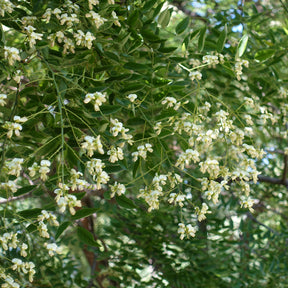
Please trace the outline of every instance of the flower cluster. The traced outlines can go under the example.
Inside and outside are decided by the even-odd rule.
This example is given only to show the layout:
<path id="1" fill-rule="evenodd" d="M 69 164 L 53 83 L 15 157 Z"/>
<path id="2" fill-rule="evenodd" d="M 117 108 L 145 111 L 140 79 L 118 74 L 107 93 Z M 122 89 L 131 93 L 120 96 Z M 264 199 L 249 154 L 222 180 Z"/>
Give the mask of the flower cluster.
<path id="1" fill-rule="evenodd" d="M 107 184 L 110 178 L 109 175 L 102 169 L 106 166 L 105 165 L 102 161 L 103 160 L 93 158 L 90 162 L 89 160 L 86 165 L 89 172 L 93 177 L 93 180 L 96 181 L 97 185 L 97 189 L 101 189 L 101 185 L 103 184 Z"/>
<path id="2" fill-rule="evenodd" d="M 94 105 L 94 110 L 96 111 L 100 111 L 100 106 L 107 101 L 107 97 L 106 93 L 96 92 L 94 93 L 90 93 L 86 94 L 84 101 L 85 105 L 86 104 L 90 102 Z"/>
<path id="3" fill-rule="evenodd" d="M 237 58 L 235 65 L 235 71 L 237 79 L 238 80 L 240 81 L 241 80 L 241 76 L 243 72 L 242 73 L 243 67 L 241 66 L 246 66 L 244 67 L 248 68 L 249 64 L 248 60 L 238 59 Z"/>
<path id="4" fill-rule="evenodd" d="M 133 143 L 133 139 L 132 141 L 133 136 L 129 134 L 125 134 L 129 131 L 129 129 L 124 127 L 122 122 L 121 122 L 117 119 L 115 119 L 111 118 L 110 121 L 111 125 L 110 129 L 110 133 L 115 137 L 117 137 L 119 133 L 121 133 L 122 139 L 126 140 L 128 143 L 128 144 L 132 145 Z"/>
<path id="5" fill-rule="evenodd" d="M 13 12 L 14 4 L 13 4 L 8 0 L 0 0 L 0 14 L 3 18 L 5 14 L 5 12 L 11 13 Z"/>
<path id="6" fill-rule="evenodd" d="M 100 135 L 99 134 L 96 138 L 92 136 L 85 136 L 84 138 L 85 142 L 83 142 L 81 148 L 88 151 L 87 152 L 88 157 L 92 157 L 95 151 L 97 151 L 101 154 L 104 154 L 103 146 L 100 139 Z"/>
<path id="7" fill-rule="evenodd" d="M 116 194 L 120 196 L 120 195 L 124 194 L 126 190 L 125 185 L 115 182 L 114 185 L 109 185 L 109 186 L 111 190 L 111 197 L 112 199 L 115 195 Z"/>
<path id="8" fill-rule="evenodd" d="M 29 281 L 32 282 L 33 282 L 34 273 L 35 275 L 36 271 L 33 269 L 35 268 L 35 264 L 32 262 L 24 262 L 20 259 L 16 258 L 13 258 L 12 261 L 13 265 L 11 267 L 12 270 L 16 270 L 16 271 L 24 273 L 29 275 Z"/>
<path id="9" fill-rule="evenodd" d="M 142 157 L 145 160 L 147 157 L 147 152 L 153 153 L 151 152 L 153 152 L 152 145 L 148 143 L 146 143 L 146 144 L 138 146 L 137 149 L 138 151 L 132 153 L 133 160 L 135 163 L 138 159 L 138 157 Z"/>
<path id="10" fill-rule="evenodd" d="M 163 105 L 167 104 L 167 108 L 171 108 L 170 107 L 174 109 L 174 110 L 178 110 L 180 108 L 181 102 L 177 102 L 177 100 L 173 97 L 165 97 L 164 100 L 162 100 L 161 104 Z"/>
<path id="11" fill-rule="evenodd" d="M 109 162 L 114 163 L 120 160 L 123 160 L 124 158 L 123 150 L 119 147 L 115 147 L 113 145 L 107 153 L 110 157 L 109 158 Z"/>
<path id="12" fill-rule="evenodd" d="M 197 231 L 197 229 L 190 224 L 186 225 L 182 223 L 179 223 L 178 226 L 178 233 L 180 234 L 180 238 L 182 241 L 185 237 L 185 236 L 189 238 L 190 237 L 195 237 L 195 235 Z"/>
<path id="13" fill-rule="evenodd" d="M 22 125 L 19 123 L 23 123 L 27 121 L 28 119 L 26 117 L 14 116 L 13 120 L 15 121 L 13 122 L 6 121 L 2 128 L 4 128 L 8 130 L 7 135 L 8 138 L 11 138 L 13 136 L 13 132 L 14 132 L 16 136 L 20 136 L 20 132 L 22 129 Z"/>
<path id="14" fill-rule="evenodd" d="M 27 37 L 27 38 L 29 42 L 30 47 L 33 48 L 36 43 L 36 40 L 42 40 L 42 38 L 43 34 L 41 33 L 35 33 L 36 28 L 30 25 L 26 27 L 24 27 L 24 32 L 26 33 Z"/>
<path id="15" fill-rule="evenodd" d="M 59 188 L 55 189 L 54 193 L 56 194 L 55 200 L 59 208 L 60 213 L 64 213 L 66 209 L 67 205 L 69 207 L 69 211 L 73 216 L 76 212 L 75 207 L 81 207 L 81 201 L 77 199 L 75 195 L 69 194 L 68 193 L 69 188 L 66 184 L 60 183 L 59 186 Z"/>

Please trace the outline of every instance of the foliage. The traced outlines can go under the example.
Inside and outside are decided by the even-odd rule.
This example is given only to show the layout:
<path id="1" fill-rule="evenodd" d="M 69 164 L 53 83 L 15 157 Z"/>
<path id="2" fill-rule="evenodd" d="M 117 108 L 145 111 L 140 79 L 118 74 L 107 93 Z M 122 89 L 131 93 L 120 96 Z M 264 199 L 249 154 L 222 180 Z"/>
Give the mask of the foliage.
<path id="1" fill-rule="evenodd" d="M 1 61 L 0 112 L 1 157 L 0 168 L 0 283 L 1 287 L 224 287 L 287 287 L 287 202 L 286 198 L 288 157 L 287 136 L 287 69 L 285 64 L 287 42 L 286 7 L 283 2 L 263 5 L 256 1 L 247 1 L 236 7 L 233 1 L 128 1 L 101 0 L 57 1 L 0 0 L 1 27 L 0 44 Z"/>

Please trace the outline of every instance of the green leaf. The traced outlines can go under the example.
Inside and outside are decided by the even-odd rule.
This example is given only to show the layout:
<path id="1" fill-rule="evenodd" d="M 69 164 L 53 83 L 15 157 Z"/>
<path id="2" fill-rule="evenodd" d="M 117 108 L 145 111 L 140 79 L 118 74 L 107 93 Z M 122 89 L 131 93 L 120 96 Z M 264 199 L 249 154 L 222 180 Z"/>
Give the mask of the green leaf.
<path id="1" fill-rule="evenodd" d="M 172 12 L 172 9 L 170 8 L 168 8 L 163 11 L 162 11 L 160 15 L 159 14 L 158 22 L 161 26 L 162 28 L 166 28 L 168 25 L 169 24 Z"/>
<path id="2" fill-rule="evenodd" d="M 187 17 L 185 18 L 179 23 L 177 25 L 175 29 L 176 34 L 180 34 L 188 27 L 190 19 L 191 18 Z"/>
<path id="3" fill-rule="evenodd" d="M 41 212 L 43 209 L 38 208 L 34 208 L 32 209 L 23 210 L 19 212 L 18 211 L 18 215 L 21 217 L 26 218 L 36 218 L 39 214 L 40 216 Z"/>
<path id="4" fill-rule="evenodd" d="M 70 221 L 66 221 L 66 222 L 61 223 L 61 225 L 59 226 L 55 235 L 55 240 L 57 240 L 60 236 L 72 223 Z"/>
<path id="5" fill-rule="evenodd" d="M 146 1 L 145 5 L 143 7 L 142 11 L 144 12 L 148 11 L 154 6 L 157 1 L 158 0 L 149 0 L 151 1 Z"/>
<path id="6" fill-rule="evenodd" d="M 116 165 L 110 164 L 110 165 L 108 164 L 105 169 L 106 172 L 109 173 L 113 173 L 122 172 L 120 171 L 127 170 L 121 166 L 117 164 Z"/>
<path id="7" fill-rule="evenodd" d="M 26 186 L 21 188 L 17 190 L 18 191 L 14 193 L 14 197 L 15 195 L 16 197 L 30 192 L 36 187 L 38 186 L 36 185 L 28 185 L 30 186 Z"/>
<path id="8" fill-rule="evenodd" d="M 226 23 L 222 32 L 221 32 L 217 42 L 217 51 L 220 53 L 223 49 L 226 41 L 227 35 L 227 25 Z"/>
<path id="9" fill-rule="evenodd" d="M 95 241 L 93 236 L 89 231 L 82 227 L 78 226 L 77 229 L 77 234 L 79 239 L 85 244 L 89 246 L 99 247 L 100 245 Z"/>
<path id="10" fill-rule="evenodd" d="M 100 209 L 97 208 L 83 208 L 79 210 L 71 217 L 73 221 L 74 220 L 75 220 L 87 217 L 88 216 L 95 213 Z"/>
<path id="11" fill-rule="evenodd" d="M 32 224 L 29 225 L 26 229 L 27 232 L 30 233 L 31 233 L 37 230 L 37 225 L 36 225 L 32 223 Z"/>
<path id="12" fill-rule="evenodd" d="M 126 69 L 137 71 L 146 71 L 150 68 L 147 65 L 138 63 L 130 62 L 129 62 L 125 64 L 124 67 Z"/>
<path id="13" fill-rule="evenodd" d="M 132 200 L 123 195 L 120 196 L 118 195 L 115 196 L 116 202 L 117 202 L 119 206 L 129 209 L 132 209 L 137 208 L 137 207 Z"/>
<path id="14" fill-rule="evenodd" d="M 262 61 L 264 61 L 270 58 L 275 54 L 276 50 L 274 49 L 262 49 L 264 50 L 260 50 L 256 52 L 255 57 L 254 55 L 255 60 Z"/>
<path id="15" fill-rule="evenodd" d="M 129 16 L 127 20 L 127 24 L 132 27 L 134 27 L 139 18 L 139 12 L 140 11 L 136 10 L 132 12 Z"/>
<path id="16" fill-rule="evenodd" d="M 200 30 L 200 34 L 198 40 L 198 51 L 201 52 L 202 52 L 202 51 L 204 47 L 206 35 L 206 26 L 204 27 Z"/>
<path id="17" fill-rule="evenodd" d="M 247 47 L 248 42 L 249 38 L 249 37 L 247 34 L 245 35 L 241 38 L 237 48 L 236 58 L 237 58 L 241 57 L 244 53 Z"/>

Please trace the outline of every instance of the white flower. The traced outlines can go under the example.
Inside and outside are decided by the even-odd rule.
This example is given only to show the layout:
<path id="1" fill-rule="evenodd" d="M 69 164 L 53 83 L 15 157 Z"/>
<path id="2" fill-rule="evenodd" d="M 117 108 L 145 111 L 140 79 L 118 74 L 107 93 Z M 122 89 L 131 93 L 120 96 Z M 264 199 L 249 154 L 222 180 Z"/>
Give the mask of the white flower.
<path id="1" fill-rule="evenodd" d="M 7 95 L 5 94 L 0 94 L 0 105 L 3 106 L 6 104 L 5 98 L 6 99 L 7 99 Z"/>
<path id="2" fill-rule="evenodd" d="M 137 95 L 135 94 L 129 94 L 127 97 L 130 101 L 131 102 L 133 103 L 137 98 Z"/>
<path id="3" fill-rule="evenodd" d="M 114 185 L 109 185 L 109 186 L 111 190 L 111 197 L 112 199 L 115 195 L 116 194 L 120 196 L 121 195 L 125 193 L 126 189 L 124 185 L 116 182 L 115 181 Z"/>
<path id="4" fill-rule="evenodd" d="M 44 246 L 48 251 L 48 253 L 51 257 L 55 255 L 55 253 L 60 254 L 62 253 L 62 248 L 57 246 L 55 243 L 49 243 L 51 244 L 45 243 Z"/>
<path id="5" fill-rule="evenodd" d="M 26 27 L 24 27 L 24 29 L 26 32 L 28 38 L 29 44 L 31 48 L 36 44 L 36 40 L 42 40 L 42 38 L 43 34 L 41 33 L 36 33 L 33 31 L 37 29 L 36 28 L 30 25 Z"/>
<path id="6" fill-rule="evenodd" d="M 13 11 L 14 6 L 15 8 L 14 4 L 13 4 L 8 0 L 0 0 L 0 14 L 3 18 L 5 14 L 5 12 L 12 13 Z"/>
<path id="7" fill-rule="evenodd" d="M 167 108 L 174 107 L 174 110 L 178 110 L 181 104 L 181 102 L 177 102 L 177 100 L 173 97 L 165 97 L 164 100 L 162 100 L 161 104 L 163 105 L 167 104 Z"/>
<path id="8" fill-rule="evenodd" d="M 81 148 L 87 150 L 87 153 L 88 157 L 92 157 L 94 153 L 94 151 L 98 151 L 100 154 L 104 154 L 103 146 L 100 139 L 100 135 L 99 135 L 95 138 L 92 136 L 85 136 L 84 140 L 86 141 L 84 143 L 83 141 Z"/>
<path id="9" fill-rule="evenodd" d="M 189 77 L 190 77 L 192 81 L 196 79 L 201 80 L 202 78 L 202 74 L 198 71 L 193 71 L 189 73 Z"/>
<path id="10" fill-rule="evenodd" d="M 21 61 L 20 53 L 18 49 L 14 47 L 10 47 L 4 46 L 4 58 L 8 60 L 9 65 L 14 65 L 15 61 Z"/>
<path id="11" fill-rule="evenodd" d="M 98 5 L 99 3 L 99 1 L 97 0 L 88 0 L 89 9 L 92 10 L 93 9 L 93 5 Z"/>
<path id="12" fill-rule="evenodd" d="M 107 101 L 107 95 L 106 93 L 96 92 L 94 93 L 90 93 L 86 94 L 84 101 L 85 105 L 86 104 L 90 102 L 94 105 L 94 110 L 96 111 L 100 111 L 100 106 Z M 90 46 L 89 50 L 91 48 Z"/>
<path id="13" fill-rule="evenodd" d="M 179 223 L 178 226 L 178 232 L 180 235 L 180 239 L 183 240 L 185 236 L 188 237 L 195 237 L 195 234 L 197 230 L 190 224 L 189 224 L 185 226 L 185 224 L 181 223 Z"/>
<path id="14" fill-rule="evenodd" d="M 123 160 L 124 158 L 123 150 L 119 147 L 115 148 L 113 145 L 110 150 L 106 153 L 109 155 L 110 155 L 109 160 L 111 163 L 114 163 L 120 160 Z"/>
<path id="15" fill-rule="evenodd" d="M 85 15 L 88 19 L 89 18 L 91 17 L 94 22 L 95 25 L 97 29 L 107 21 L 108 20 L 102 17 L 97 13 L 91 10 L 90 12 Z"/>

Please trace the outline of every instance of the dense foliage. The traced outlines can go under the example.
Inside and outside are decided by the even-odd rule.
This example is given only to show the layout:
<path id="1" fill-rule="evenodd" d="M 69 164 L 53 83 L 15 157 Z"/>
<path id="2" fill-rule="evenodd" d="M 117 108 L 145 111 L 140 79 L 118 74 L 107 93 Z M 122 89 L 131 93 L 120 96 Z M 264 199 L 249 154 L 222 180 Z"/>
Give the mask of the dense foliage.
<path id="1" fill-rule="evenodd" d="M 95 0 L 0 0 L 0 78 L 0 133 L 1 137 L 0 188 L 0 282 L 1 288 L 36 287 L 270 287 L 287 287 L 287 189 L 288 185 L 287 104 L 287 20 L 288 6 L 284 2 L 262 1 L 189 1 L 137 0 L 133 1 Z"/>

